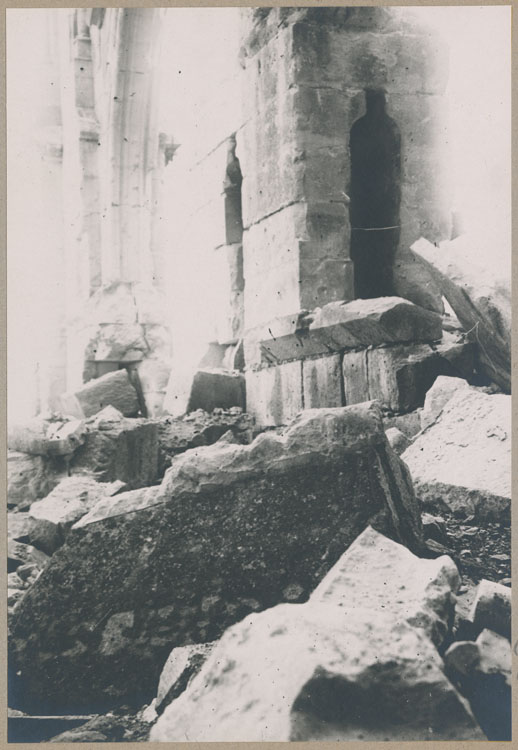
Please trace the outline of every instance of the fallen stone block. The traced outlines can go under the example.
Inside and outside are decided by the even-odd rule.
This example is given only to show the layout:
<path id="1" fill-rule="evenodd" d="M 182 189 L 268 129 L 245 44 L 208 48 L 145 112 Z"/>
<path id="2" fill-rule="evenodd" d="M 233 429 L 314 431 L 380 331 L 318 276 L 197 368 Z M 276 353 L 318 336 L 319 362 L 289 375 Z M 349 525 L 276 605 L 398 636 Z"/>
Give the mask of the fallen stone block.
<path id="1" fill-rule="evenodd" d="M 477 519 L 490 519 L 508 522 L 510 517 L 511 481 L 511 408 L 510 397 L 502 394 L 488 395 L 472 388 L 457 391 L 445 405 L 437 421 L 420 434 L 402 456 L 410 470 L 419 500 L 431 508 L 442 508 L 447 507 L 456 512 L 475 515 Z"/>
<path id="2" fill-rule="evenodd" d="M 444 310 L 441 292 L 430 271 L 418 256 L 410 250 L 397 253 L 394 261 L 393 278 L 394 289 L 397 295 L 419 306 L 442 315 Z"/>
<path id="3" fill-rule="evenodd" d="M 305 604 L 280 604 L 269 610 L 249 616 L 227 630 L 185 692 L 167 707 L 149 734 L 151 742 L 197 741 L 384 741 L 484 739 L 468 705 L 445 676 L 434 639 L 440 643 L 448 627 L 459 578 L 454 563 L 446 557 L 435 561 L 421 560 L 404 548 L 369 528 L 362 533 L 328 573 Z"/>
<path id="4" fill-rule="evenodd" d="M 210 414 L 202 410 L 198 410 L 187 415 L 183 418 L 175 418 L 167 416 L 157 419 L 159 447 L 159 475 L 161 478 L 170 465 L 173 457 L 191 448 L 212 444 L 219 440 L 226 432 L 230 431 L 238 444 L 248 444 L 252 441 L 255 419 L 238 407 L 234 407 L 228 410 L 216 409 Z"/>
<path id="5" fill-rule="evenodd" d="M 62 408 L 65 413 L 75 416 L 81 419 L 95 415 L 105 407 L 109 405 L 113 406 L 125 416 L 136 416 L 139 410 L 139 405 L 136 391 L 129 378 L 128 373 L 124 368 L 114 372 L 110 372 L 98 378 L 91 380 L 72 394 L 63 394 L 62 399 Z"/>
<path id="6" fill-rule="evenodd" d="M 472 710 L 479 724 L 490 741 L 510 741 L 512 736 L 511 705 L 512 664 L 511 647 L 508 640 L 488 629 L 484 629 L 475 641 L 455 642 L 446 652 L 444 658 L 447 673 L 463 694 L 468 698 Z"/>
<path id="7" fill-rule="evenodd" d="M 7 458 L 7 506 L 16 506 L 21 510 L 27 510 L 33 501 L 46 495 L 57 483 L 60 477 L 51 469 L 47 460 L 41 456 L 27 454 L 9 450 Z"/>
<path id="8" fill-rule="evenodd" d="M 51 425 L 47 431 L 47 454 L 50 456 L 70 456 L 78 447 L 84 443 L 86 430 L 85 424 L 83 420 L 72 420 L 64 423 Z"/>
<path id="9" fill-rule="evenodd" d="M 113 421 L 104 418 L 101 422 L 94 420 L 87 422 L 88 430 L 84 444 L 75 453 L 70 464 L 71 475 L 79 474 L 88 475 L 100 482 L 112 482 L 119 480 L 133 489 L 153 484 L 158 478 L 158 425 L 152 420 L 140 419 L 114 419 Z"/>
<path id="10" fill-rule="evenodd" d="M 30 516 L 35 522 L 35 527 L 31 533 L 33 537 L 51 539 L 53 531 L 58 544 L 48 553 L 52 554 L 63 542 L 69 528 L 83 516 L 87 514 L 95 505 L 105 497 L 110 497 L 119 493 L 125 489 L 125 484 L 119 480 L 109 483 L 98 482 L 88 476 L 72 476 L 64 479 L 43 499 L 32 504 L 30 510 Z"/>
<path id="11" fill-rule="evenodd" d="M 8 531 L 8 538 L 28 544 L 33 546 L 50 556 L 63 542 L 63 531 L 54 524 L 45 522 L 41 522 L 32 517 L 29 512 L 9 512 L 7 521 Z"/>
<path id="12" fill-rule="evenodd" d="M 127 493 L 103 500 L 105 511 L 100 512 L 99 505 L 77 523 L 20 605 L 12 624 L 13 706 L 78 711 L 80 705 L 106 707 L 128 699 L 147 704 L 154 694 L 161 669 L 172 648 L 217 639 L 225 629 L 248 613 L 285 601 L 302 601 L 364 528 L 369 524 L 417 550 L 422 544 L 420 517 L 407 469 L 386 442 L 380 409 L 372 403 L 353 407 L 304 411 L 282 435 L 266 431 L 250 445 L 215 444 L 190 450 L 175 458 L 161 485 L 128 500 Z"/>
<path id="13" fill-rule="evenodd" d="M 358 299 L 351 302 L 332 302 L 312 312 L 278 319 L 269 323 L 263 333 L 255 331 L 254 336 L 259 339 L 263 363 L 279 362 L 342 351 L 399 342 L 430 342 L 440 339 L 442 335 L 441 317 L 437 314 L 397 297 L 384 297 L 372 299 Z M 246 361 L 249 367 L 259 363 Z"/>
<path id="14" fill-rule="evenodd" d="M 471 611 L 468 618 L 478 631 L 487 628 L 508 638 L 511 634 L 511 589 L 503 585 L 484 579 L 479 583 Z"/>
<path id="15" fill-rule="evenodd" d="M 386 429 L 386 433 L 387 439 L 392 448 L 397 454 L 397 455 L 401 455 L 409 446 L 411 442 L 405 434 L 395 427 Z"/>
<path id="16" fill-rule="evenodd" d="M 155 709 L 158 714 L 162 713 L 166 707 L 186 689 L 193 678 L 199 671 L 215 646 L 216 642 L 200 644 L 194 644 L 173 649 L 161 673 L 155 705 Z"/>
<path id="17" fill-rule="evenodd" d="M 505 393 L 510 393 L 511 385 L 511 301 L 509 284 L 498 279 L 485 267 L 478 267 L 472 256 L 465 252 L 462 246 L 462 240 L 444 243 L 438 248 L 423 238 L 411 247 L 426 263 L 442 293 L 454 311 L 477 350 L 479 367 L 487 377 L 501 387 Z"/>
<path id="18" fill-rule="evenodd" d="M 9 425 L 7 441 L 9 450 L 16 451 L 33 455 L 47 455 L 47 433 L 48 429 L 53 423 L 51 419 L 42 416 L 38 416 L 23 424 L 17 424 Z"/>
<path id="19" fill-rule="evenodd" d="M 46 566 L 50 558 L 46 554 L 30 545 L 10 540 L 8 542 L 8 572 L 14 572 L 21 566 L 30 563 L 35 564 L 41 570 Z"/>
<path id="20" fill-rule="evenodd" d="M 470 387 L 466 381 L 458 377 L 438 376 L 429 390 L 426 395 L 424 405 L 420 415 L 422 429 L 435 422 L 441 413 L 445 405 L 457 390 Z"/>

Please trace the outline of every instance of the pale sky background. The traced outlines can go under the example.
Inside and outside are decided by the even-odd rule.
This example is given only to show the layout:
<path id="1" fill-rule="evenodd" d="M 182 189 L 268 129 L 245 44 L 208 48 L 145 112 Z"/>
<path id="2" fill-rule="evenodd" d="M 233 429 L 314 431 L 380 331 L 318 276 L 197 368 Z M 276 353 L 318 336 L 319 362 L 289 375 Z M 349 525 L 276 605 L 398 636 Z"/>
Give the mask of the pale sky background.
<path id="1" fill-rule="evenodd" d="M 436 27 L 451 44 L 449 81 L 447 93 L 450 115 L 450 166 L 455 189 L 454 206 L 463 215 L 465 226 L 477 240 L 474 252 L 482 263 L 497 264 L 507 273 L 510 269 L 511 247 L 511 59 L 510 26 L 511 10 L 509 6 L 444 6 L 407 9 Z M 7 10 L 8 264 L 8 378 L 10 419 L 25 416 L 31 411 L 35 369 L 49 357 L 45 333 L 52 325 L 54 296 L 58 293 L 45 249 L 56 242 L 56 225 L 45 209 L 45 166 L 37 145 L 39 112 L 47 97 L 43 65 L 46 40 L 42 32 L 47 14 L 65 11 L 42 9 Z M 195 107 L 190 104 L 208 83 L 215 86 L 220 78 L 230 76 L 239 47 L 238 9 L 227 8 L 168 9 L 165 16 L 162 66 L 161 129 L 174 135 L 178 142 L 188 144 L 197 128 L 213 128 L 214 123 L 198 121 Z M 231 122 L 234 113 L 228 109 L 221 115 Z"/>

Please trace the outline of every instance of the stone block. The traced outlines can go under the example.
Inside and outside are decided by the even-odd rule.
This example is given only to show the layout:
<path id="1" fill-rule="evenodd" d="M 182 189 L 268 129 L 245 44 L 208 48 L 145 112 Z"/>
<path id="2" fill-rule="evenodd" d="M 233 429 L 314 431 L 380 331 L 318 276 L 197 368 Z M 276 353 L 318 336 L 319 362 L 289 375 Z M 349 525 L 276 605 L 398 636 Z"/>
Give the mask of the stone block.
<path id="1" fill-rule="evenodd" d="M 468 618 L 473 623 L 478 633 L 486 628 L 510 639 L 511 635 L 511 589 L 503 585 L 483 579 L 478 585 L 475 598 Z"/>
<path id="2" fill-rule="evenodd" d="M 62 399 L 64 413 L 75 414 L 79 413 L 80 418 L 91 417 L 108 405 L 115 407 L 125 416 L 135 416 L 138 412 L 139 406 L 136 392 L 125 369 L 121 369 L 115 372 L 111 372 L 87 383 L 73 394 L 65 394 Z"/>
<path id="3" fill-rule="evenodd" d="M 7 506 L 17 506 L 21 510 L 26 510 L 34 500 L 43 497 L 56 485 L 59 480 L 55 472 L 50 469 L 48 462 L 44 457 L 9 450 L 7 457 Z"/>
<path id="4" fill-rule="evenodd" d="M 255 371 L 249 370 L 245 372 L 246 384 L 246 411 L 253 416 L 259 426 L 279 426 L 285 424 L 304 408 L 303 397 L 303 386 L 302 361 L 294 361 Z"/>
<path id="5" fill-rule="evenodd" d="M 89 524 L 82 519 L 18 606 L 11 625 L 13 674 L 18 674 L 11 688 L 13 705 L 22 709 L 63 710 L 65 706 L 88 706 L 92 711 L 138 697 L 142 704 L 152 699 L 163 664 L 174 647 L 218 639 L 226 628 L 251 612 L 285 601 L 303 601 L 368 523 L 417 550 L 422 544 L 420 518 L 407 469 L 386 443 L 381 414 L 374 404 L 347 408 L 310 410 L 299 416 L 283 434 L 263 433 L 249 446 L 222 443 L 189 451 L 176 458 L 159 488 L 147 488 L 154 496 L 139 511 L 130 504 L 122 508 L 123 495 L 110 499 L 104 514 L 98 512 Z"/>
<path id="6" fill-rule="evenodd" d="M 8 512 L 8 539 L 19 541 L 32 546 L 50 556 L 59 548 L 63 542 L 63 535 L 62 530 L 52 523 L 39 521 L 34 518 L 27 512 Z"/>
<path id="7" fill-rule="evenodd" d="M 467 515 L 474 514 L 481 519 L 509 520 L 511 495 L 511 408 L 510 397 L 502 394 L 489 395 L 472 388 L 458 390 L 445 405 L 437 421 L 420 434 L 402 457 L 410 469 L 420 501 L 441 506 L 445 504 L 453 511 Z"/>
<path id="8" fill-rule="evenodd" d="M 341 301 L 330 303 L 301 318 L 300 314 L 287 316 L 275 326 L 272 333 L 270 323 L 263 330 L 271 334 L 267 337 L 256 334 L 266 357 L 279 361 L 354 348 L 364 348 L 398 342 L 430 342 L 441 339 L 442 329 L 440 316 L 396 297 L 387 297 L 372 299 L 360 299 L 345 303 Z"/>
<path id="9" fill-rule="evenodd" d="M 109 483 L 98 482 L 87 476 L 72 476 L 64 479 L 43 499 L 32 504 L 30 510 L 30 516 L 37 521 L 43 521 L 65 530 L 85 515 L 102 499 L 122 492 L 125 487 L 124 483 L 119 480 Z"/>
<path id="10" fill-rule="evenodd" d="M 131 362 L 140 360 L 149 353 L 149 345 L 145 338 L 143 327 L 138 323 L 132 324 L 104 324 L 97 327 L 90 327 L 88 334 L 88 342 L 85 348 L 84 359 L 91 361 Z"/>
<path id="11" fill-rule="evenodd" d="M 158 477 L 158 425 L 150 420 L 140 419 L 124 419 L 112 422 L 105 421 L 97 426 L 93 419 L 84 444 L 79 448 L 69 465 L 72 474 L 86 474 L 94 477 L 98 482 L 112 482 L 119 480 L 125 483 L 132 489 L 154 484 Z"/>
<path id="12" fill-rule="evenodd" d="M 413 252 L 408 251 L 398 253 L 395 258 L 393 276 L 394 289 L 397 295 L 412 302 L 417 305 L 442 315 L 444 311 L 444 306 L 441 292 L 430 272 Z"/>
<path id="13" fill-rule="evenodd" d="M 345 405 L 344 400 L 342 381 L 342 371 L 340 355 L 332 355 L 311 360 L 307 359 L 303 361 L 302 365 L 304 408 L 338 407 Z"/>
<path id="14" fill-rule="evenodd" d="M 511 647 L 508 640 L 488 629 L 484 629 L 475 642 L 469 641 L 455 642 L 446 652 L 444 657 L 447 673 L 454 682 L 459 685 L 460 689 L 469 701 L 471 709 L 489 741 L 511 741 L 512 737 L 511 705 L 512 667 Z"/>
<path id="15" fill-rule="evenodd" d="M 447 403 L 459 389 L 464 389 L 469 387 L 468 383 L 461 378 L 444 376 L 438 376 L 434 382 L 431 388 L 427 391 L 423 408 L 420 415 L 421 429 L 427 427 L 435 422 L 440 415 L 444 407 Z"/>
<path id="16" fill-rule="evenodd" d="M 395 427 L 402 432 L 411 440 L 421 431 L 421 423 L 420 419 L 421 409 L 418 409 L 407 414 L 388 416 L 390 415 L 384 415 L 384 422 L 387 430 L 388 428 Z"/>
<path id="17" fill-rule="evenodd" d="M 357 403 L 366 400 L 378 400 L 393 412 L 411 412 L 423 405 L 426 394 L 439 375 L 453 376 L 468 369 L 467 365 L 472 360 L 470 344 L 447 343 L 443 346 L 422 344 L 413 346 L 396 345 L 369 349 L 357 352 L 345 352 L 343 359 L 344 383 L 346 404 Z"/>
<path id="18" fill-rule="evenodd" d="M 186 732 L 193 741 L 271 741 L 389 741 L 483 739 L 483 735 L 465 701 L 444 674 L 442 660 L 436 648 L 436 633 L 445 633 L 459 579 L 454 563 L 446 557 L 436 561 L 423 560 L 369 528 L 364 531 L 324 578 L 307 602 L 300 604 L 283 604 L 247 617 L 226 632 L 186 691 L 175 700 L 157 721 L 150 734 L 150 741 L 180 741 Z"/>
<path id="19" fill-rule="evenodd" d="M 411 442 L 407 436 L 395 427 L 386 429 L 386 433 L 387 439 L 392 448 L 396 453 L 397 455 L 401 455 L 409 446 Z"/>

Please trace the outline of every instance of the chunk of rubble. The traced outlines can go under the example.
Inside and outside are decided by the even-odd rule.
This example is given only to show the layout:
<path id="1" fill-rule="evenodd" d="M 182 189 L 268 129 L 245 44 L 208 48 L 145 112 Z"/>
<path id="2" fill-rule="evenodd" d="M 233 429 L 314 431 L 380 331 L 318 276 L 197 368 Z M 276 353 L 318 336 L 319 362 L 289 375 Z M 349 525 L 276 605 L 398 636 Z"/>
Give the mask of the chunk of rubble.
<path id="1" fill-rule="evenodd" d="M 420 415 L 422 429 L 434 423 L 441 413 L 444 407 L 456 392 L 460 389 L 464 389 L 469 387 L 467 381 L 461 378 L 445 376 L 442 375 L 437 377 L 432 386 L 426 394 L 424 405 Z"/>
<path id="2" fill-rule="evenodd" d="M 27 512 L 9 512 L 7 519 L 8 539 L 29 544 L 42 551 L 50 556 L 63 542 L 63 535 L 62 530 L 53 524 L 42 523 L 34 518 Z"/>
<path id="3" fill-rule="evenodd" d="M 50 559 L 46 554 L 30 545 L 10 540 L 8 542 L 8 572 L 15 572 L 19 567 L 30 563 L 36 565 L 40 570 L 44 568 Z"/>
<path id="4" fill-rule="evenodd" d="M 386 430 L 387 439 L 393 450 L 399 455 L 400 455 L 408 448 L 411 443 L 410 439 L 396 427 L 391 427 Z"/>
<path id="5" fill-rule="evenodd" d="M 237 406 L 227 410 L 216 409 L 210 414 L 202 410 L 197 410 L 182 418 L 164 417 L 157 420 L 159 440 L 159 475 L 162 476 L 171 463 L 173 457 L 189 449 L 213 444 L 230 430 L 237 444 L 248 444 L 252 442 L 255 423 L 254 418 Z"/>
<path id="6" fill-rule="evenodd" d="M 173 649 L 165 664 L 161 674 L 154 709 L 160 715 L 168 705 L 184 691 L 201 668 L 216 645 L 216 641 L 202 644 L 193 644 Z"/>
<path id="7" fill-rule="evenodd" d="M 84 443 L 86 430 L 85 424 L 83 420 L 79 419 L 56 424 L 51 424 L 47 432 L 47 454 L 50 456 L 69 456 L 73 454 L 78 447 Z"/>
<path id="8" fill-rule="evenodd" d="M 477 350 L 480 369 L 506 393 L 510 393 L 511 385 L 511 301 L 509 284 L 496 278 L 486 267 L 479 267 L 471 254 L 466 253 L 462 245 L 464 240 L 442 243 L 439 248 L 422 238 L 411 247 L 426 264 L 442 293 L 454 311 Z"/>
<path id="9" fill-rule="evenodd" d="M 444 658 L 447 673 L 460 690 L 468 699 L 474 715 L 490 741 L 510 741 L 512 733 L 511 712 L 512 659 L 510 643 L 506 638 L 488 629 L 484 629 L 475 641 L 463 641 L 452 644 L 446 652 Z"/>
<path id="10" fill-rule="evenodd" d="M 36 526 L 31 532 L 32 536 L 51 538 L 54 534 L 55 538 L 60 540 L 51 552 L 53 552 L 63 543 L 65 534 L 72 525 L 90 511 L 101 500 L 106 497 L 110 497 L 123 491 L 126 487 L 124 483 L 119 480 L 109 483 L 98 482 L 87 476 L 72 476 L 64 479 L 43 499 L 32 504 L 30 510 L 30 517 L 36 522 Z"/>
<path id="11" fill-rule="evenodd" d="M 511 589 L 503 585 L 484 579 L 478 585 L 475 598 L 468 618 L 474 625 L 477 631 L 487 628 L 508 638 L 511 634 Z"/>
<path id="12" fill-rule="evenodd" d="M 7 505 L 13 507 L 17 506 L 21 510 L 27 510 L 33 501 L 46 495 L 58 483 L 59 478 L 51 468 L 47 459 L 39 455 L 31 455 L 16 451 L 9 450 L 7 458 Z"/>
<path id="13" fill-rule="evenodd" d="M 151 731 L 150 742 L 193 741 L 383 741 L 484 739 L 467 703 L 444 675 L 442 660 L 435 646 L 442 641 L 452 615 L 453 601 L 460 577 L 451 559 L 421 560 L 403 547 L 367 527 L 335 565 L 304 604 L 282 604 L 261 613 L 250 615 L 226 631 L 187 690 L 168 706 Z"/>
<path id="14" fill-rule="evenodd" d="M 73 475 L 80 474 L 92 476 L 99 482 L 111 482 L 119 480 L 132 489 L 150 485 L 158 480 L 158 425 L 154 422 L 143 418 L 134 419 L 118 418 L 111 410 L 107 416 L 104 410 L 86 423 L 88 430 L 84 443 L 75 453 L 70 463 L 70 470 Z"/>
<path id="15" fill-rule="evenodd" d="M 61 398 L 63 412 L 81 419 L 95 415 L 105 407 L 109 405 L 114 407 L 127 417 L 136 416 L 139 410 L 139 405 L 137 393 L 131 382 L 126 369 L 121 369 L 91 380 L 73 393 L 64 394 Z"/>
<path id="16" fill-rule="evenodd" d="M 283 434 L 263 433 L 250 445 L 217 444 L 188 451 L 176 458 L 160 486 L 128 499 L 129 492 L 103 501 L 104 510 L 98 506 L 80 520 L 18 608 L 12 624 L 12 662 L 21 673 L 12 685 L 20 705 L 63 711 L 64 706 L 106 705 L 139 694 L 144 704 L 153 696 L 162 666 L 173 647 L 217 639 L 229 625 L 251 612 L 285 601 L 302 601 L 368 524 L 417 550 L 422 544 L 420 516 L 407 469 L 386 442 L 380 409 L 374 403 L 350 407 L 304 411 Z"/>
<path id="17" fill-rule="evenodd" d="M 454 393 L 444 407 L 436 422 L 423 431 L 401 457 L 409 467 L 419 499 L 428 506 L 440 508 L 446 505 L 453 511 L 467 515 L 474 514 L 478 520 L 486 519 L 508 522 L 510 518 L 511 484 L 511 397 L 503 394 L 488 395 L 473 388 L 463 388 Z"/>

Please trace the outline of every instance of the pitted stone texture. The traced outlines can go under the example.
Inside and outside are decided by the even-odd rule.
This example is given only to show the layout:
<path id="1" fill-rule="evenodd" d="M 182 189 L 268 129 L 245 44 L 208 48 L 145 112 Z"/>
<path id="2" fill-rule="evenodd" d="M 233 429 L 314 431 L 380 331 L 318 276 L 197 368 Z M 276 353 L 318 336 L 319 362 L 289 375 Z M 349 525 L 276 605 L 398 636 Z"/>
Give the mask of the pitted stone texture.
<path id="1" fill-rule="evenodd" d="M 260 342 L 264 361 L 269 362 L 296 359 L 347 349 L 359 349 L 391 343 L 406 342 L 431 342 L 442 338 L 441 317 L 396 296 L 363 300 L 359 299 L 351 302 L 332 302 L 304 316 L 289 316 L 268 325 L 265 337 Z"/>
<path id="2" fill-rule="evenodd" d="M 165 710 L 150 733 L 150 741 L 215 741 L 259 741 L 440 740 L 484 738 L 466 703 L 443 674 L 441 659 L 430 637 L 437 624 L 443 630 L 452 610 L 452 598 L 458 584 L 458 572 L 449 557 L 434 561 L 419 560 L 404 548 L 367 528 L 332 568 L 306 604 L 282 604 L 259 614 L 251 615 L 227 631 L 185 692 Z"/>
<path id="3" fill-rule="evenodd" d="M 402 456 L 412 475 L 418 496 L 422 502 L 436 504 L 440 507 L 444 504 L 467 515 L 474 513 L 480 518 L 509 519 L 511 492 L 511 398 L 502 394 L 488 395 L 471 388 L 463 389 L 456 392 L 446 404 L 436 422 L 420 434 L 414 442 Z"/>
<path id="4" fill-rule="evenodd" d="M 105 500 L 78 523 L 20 605 L 12 625 L 13 667 L 22 673 L 14 680 L 12 693 L 21 707 L 79 710 L 81 706 L 108 705 L 130 698 L 144 704 L 153 696 L 163 664 L 173 647 L 213 640 L 247 614 L 285 601 L 302 601 L 368 524 L 416 549 L 421 549 L 422 533 L 419 514 L 407 468 L 391 450 L 385 438 L 381 413 L 375 405 L 305 411 L 283 434 L 263 433 L 250 445 L 217 444 L 190 450 L 176 457 L 161 486 Z M 101 645 L 110 619 L 121 613 L 134 613 L 133 626 L 122 635 L 117 652 L 103 653 Z"/>
<path id="5" fill-rule="evenodd" d="M 119 479 L 132 489 L 150 485 L 158 479 L 158 425 L 152 421 L 144 419 L 121 419 L 108 417 L 97 422 L 95 418 L 87 424 L 88 430 L 85 442 L 75 454 L 70 465 L 72 474 L 86 474 L 94 477 L 98 482 L 113 482 Z"/>
<path id="6" fill-rule="evenodd" d="M 462 243 L 462 238 L 448 243 L 443 243 L 439 249 L 422 238 L 411 247 L 426 263 L 442 293 L 450 304 L 462 325 L 477 348 L 480 369 L 506 393 L 510 393 L 511 385 L 511 311 L 510 290 L 508 282 L 499 279 L 491 272 L 478 266 Z"/>
<path id="7" fill-rule="evenodd" d="M 81 418 L 93 416 L 105 407 L 109 405 L 113 406 L 125 416 L 135 416 L 138 412 L 139 406 L 136 392 L 125 369 L 108 373 L 87 383 L 73 394 L 66 394 L 61 398 L 64 412 Z"/>

